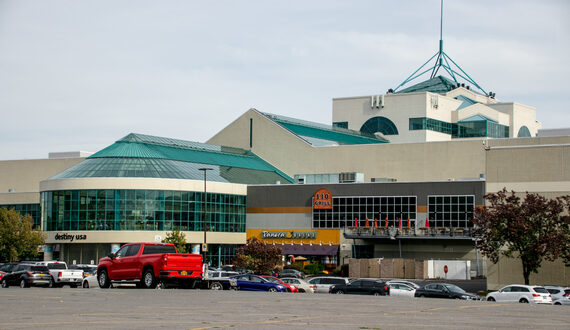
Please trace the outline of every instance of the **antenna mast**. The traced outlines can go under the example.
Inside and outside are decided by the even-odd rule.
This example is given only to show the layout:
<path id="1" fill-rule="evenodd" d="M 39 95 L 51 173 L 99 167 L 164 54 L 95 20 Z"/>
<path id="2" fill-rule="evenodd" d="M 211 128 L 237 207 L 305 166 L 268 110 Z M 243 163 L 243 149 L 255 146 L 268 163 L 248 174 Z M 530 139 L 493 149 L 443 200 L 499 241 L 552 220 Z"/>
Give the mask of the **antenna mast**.
<path id="1" fill-rule="evenodd" d="M 439 50 L 427 61 L 392 91 L 395 92 L 404 85 L 430 71 L 431 71 L 430 79 L 436 77 L 437 73 L 441 67 L 449 74 L 456 84 L 459 84 L 458 78 L 461 78 L 474 86 L 481 91 L 484 95 L 489 96 L 489 94 L 484 90 L 458 65 L 443 51 L 443 0 L 441 0 L 440 19 L 440 31 Z M 435 57 L 435 62 L 433 66 L 425 70 L 418 74 L 428 63 L 434 59 Z"/>

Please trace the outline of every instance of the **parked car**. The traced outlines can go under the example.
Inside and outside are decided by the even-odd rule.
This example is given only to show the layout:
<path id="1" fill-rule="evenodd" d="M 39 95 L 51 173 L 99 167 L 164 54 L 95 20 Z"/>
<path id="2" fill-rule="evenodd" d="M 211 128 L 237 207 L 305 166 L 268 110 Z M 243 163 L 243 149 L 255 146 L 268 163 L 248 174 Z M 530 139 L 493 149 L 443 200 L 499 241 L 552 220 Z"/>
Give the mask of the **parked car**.
<path id="1" fill-rule="evenodd" d="M 98 287 L 98 281 L 96 272 L 82 279 L 82 288 L 89 288 Z"/>
<path id="2" fill-rule="evenodd" d="M 202 288 L 208 288 L 214 290 L 226 290 L 230 288 L 229 279 L 232 276 L 239 275 L 239 273 L 234 271 L 228 271 L 218 270 L 216 271 L 208 271 L 206 277 L 202 281 Z"/>
<path id="3" fill-rule="evenodd" d="M 346 284 L 350 283 L 349 282 L 348 278 L 340 277 L 334 277 L 330 276 L 332 277 L 316 277 L 312 278 L 307 281 L 309 284 L 317 286 L 316 287 L 316 293 L 329 293 L 330 290 L 329 290 L 332 285 Z"/>
<path id="4" fill-rule="evenodd" d="M 430 283 L 421 288 L 417 289 L 414 295 L 416 297 L 443 298 L 457 299 L 476 300 L 480 300 L 481 298 L 475 294 L 469 293 L 465 291 L 461 288 L 455 285 L 447 283 Z"/>
<path id="5" fill-rule="evenodd" d="M 544 287 L 551 295 L 551 296 L 552 301 L 559 300 L 557 299 L 569 298 L 570 289 L 569 287 L 555 286 L 544 286 Z"/>
<path id="6" fill-rule="evenodd" d="M 299 291 L 298 288 L 294 285 L 286 283 L 280 279 L 277 278 L 272 276 L 261 276 L 271 282 L 285 286 L 287 292 L 296 293 L 300 292 Z"/>
<path id="7" fill-rule="evenodd" d="M 239 274 L 241 275 L 232 276 L 229 280 L 231 288 L 235 290 L 254 291 L 281 292 L 286 292 L 286 287 L 280 284 L 273 283 L 262 277 L 257 275 L 249 274 Z"/>
<path id="8" fill-rule="evenodd" d="M 540 286 L 522 285 L 515 284 L 517 285 L 509 285 L 500 289 L 500 290 L 490 293 L 486 297 L 486 301 L 508 302 L 533 303 L 552 304 L 552 299 L 550 293 L 545 288 Z"/>
<path id="9" fill-rule="evenodd" d="M 199 254 L 177 253 L 176 248 L 173 244 L 153 243 L 133 243 L 123 245 L 116 253 L 112 253 L 100 260 L 97 270 L 98 281 L 101 288 L 109 288 L 112 282 L 129 283 L 136 283 L 138 286 L 146 288 L 155 288 L 159 283 L 174 283 L 186 286 L 193 286 L 196 282 L 201 280 L 203 271 L 202 256 Z"/>
<path id="10" fill-rule="evenodd" d="M 10 263 L 5 263 L 0 266 L 0 282 L 5 274 L 10 273 L 11 273 L 15 266 L 19 264 L 18 262 L 8 262 Z"/>
<path id="11" fill-rule="evenodd" d="M 61 261 L 42 261 L 35 264 L 46 266 L 50 271 L 51 276 L 50 277 L 49 287 L 60 287 L 64 285 L 68 285 L 72 288 L 76 287 L 82 282 L 83 276 L 83 270 L 77 269 L 68 269 L 67 264 Z"/>
<path id="12" fill-rule="evenodd" d="M 296 278 L 281 278 L 282 281 L 288 284 L 295 285 L 298 289 L 299 292 L 314 293 L 316 292 L 316 285 L 311 284 L 306 281 L 302 279 Z"/>
<path id="13" fill-rule="evenodd" d="M 73 265 L 68 265 L 68 269 L 78 269 L 83 271 L 83 278 L 88 277 L 92 275 L 96 275 L 97 265 L 85 264 L 75 264 Z"/>
<path id="14" fill-rule="evenodd" d="M 559 298 L 561 299 L 553 300 L 553 304 L 556 305 L 570 305 L 570 298 Z"/>
<path id="15" fill-rule="evenodd" d="M 389 281 L 386 283 L 389 285 L 390 289 L 390 295 L 392 296 L 409 297 L 413 298 L 415 294 L 416 290 L 416 288 L 411 286 L 407 284 Z"/>
<path id="16" fill-rule="evenodd" d="M 5 288 L 9 287 L 11 285 L 19 285 L 22 289 L 30 286 L 47 285 L 50 283 L 50 270 L 46 266 L 29 264 L 19 264 L 14 267 L 12 272 L 4 275 L 2 279 L 2 287 Z"/>
<path id="17" fill-rule="evenodd" d="M 291 269 L 287 268 L 288 269 L 283 269 L 279 274 L 280 279 L 282 276 L 283 278 L 287 277 L 291 277 L 304 279 L 306 276 L 304 273 L 299 271 L 295 269 Z"/>
<path id="18" fill-rule="evenodd" d="M 379 280 L 371 279 L 357 279 L 347 284 L 342 284 L 332 285 L 329 290 L 330 293 L 337 294 L 353 294 L 385 296 L 390 294 L 390 289 L 387 283 L 383 281 Z"/>
<path id="19" fill-rule="evenodd" d="M 390 280 L 386 282 L 389 284 L 396 283 L 400 284 L 404 284 L 411 287 L 415 289 L 419 289 L 421 286 L 411 281 L 403 280 Z"/>

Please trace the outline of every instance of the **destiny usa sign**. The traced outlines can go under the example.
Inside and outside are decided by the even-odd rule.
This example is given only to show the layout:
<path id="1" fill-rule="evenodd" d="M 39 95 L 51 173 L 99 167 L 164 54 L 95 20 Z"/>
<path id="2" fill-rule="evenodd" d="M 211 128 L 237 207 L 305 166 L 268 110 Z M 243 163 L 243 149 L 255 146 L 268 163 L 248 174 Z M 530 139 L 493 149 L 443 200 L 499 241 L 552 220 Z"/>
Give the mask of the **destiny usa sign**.
<path id="1" fill-rule="evenodd" d="M 329 190 L 322 188 L 318 190 L 317 191 L 313 197 L 313 209 L 332 209 L 332 195 Z"/>

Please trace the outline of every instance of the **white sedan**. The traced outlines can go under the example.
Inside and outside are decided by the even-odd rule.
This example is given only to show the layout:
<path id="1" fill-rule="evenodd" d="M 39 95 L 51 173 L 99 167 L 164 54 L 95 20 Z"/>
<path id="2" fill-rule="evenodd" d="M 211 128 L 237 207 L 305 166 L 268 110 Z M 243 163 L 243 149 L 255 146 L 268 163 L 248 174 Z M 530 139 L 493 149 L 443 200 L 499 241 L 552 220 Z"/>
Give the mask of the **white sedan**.
<path id="1" fill-rule="evenodd" d="M 411 286 L 407 284 L 401 283 L 389 283 L 390 291 L 390 296 L 408 297 L 413 298 L 415 293 L 416 289 Z"/>
<path id="2" fill-rule="evenodd" d="M 84 278 L 83 279 L 82 284 L 82 288 L 98 288 L 98 281 L 97 277 L 96 272 L 95 273 Z"/>

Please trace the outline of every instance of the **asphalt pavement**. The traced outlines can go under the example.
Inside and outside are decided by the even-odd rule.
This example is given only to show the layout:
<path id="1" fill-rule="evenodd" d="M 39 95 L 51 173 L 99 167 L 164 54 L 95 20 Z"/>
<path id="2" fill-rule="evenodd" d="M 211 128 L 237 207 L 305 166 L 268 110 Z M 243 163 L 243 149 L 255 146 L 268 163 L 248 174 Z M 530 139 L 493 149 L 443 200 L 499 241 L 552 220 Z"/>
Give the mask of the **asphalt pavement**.
<path id="1" fill-rule="evenodd" d="M 519 328 L 570 329 L 570 306 L 495 303 L 482 301 L 468 301 L 426 298 L 399 298 L 395 297 L 293 293 L 279 293 L 172 289 L 154 290 L 137 289 L 132 287 L 107 289 L 25 288 L 12 287 L 0 289 L 0 329 L 28 329 L 32 328 L 51 329 L 152 329 L 160 328 L 177 329 L 348 329 L 409 329 L 426 328 L 449 329 L 508 329 Z"/>

